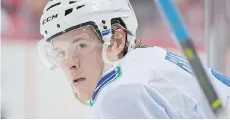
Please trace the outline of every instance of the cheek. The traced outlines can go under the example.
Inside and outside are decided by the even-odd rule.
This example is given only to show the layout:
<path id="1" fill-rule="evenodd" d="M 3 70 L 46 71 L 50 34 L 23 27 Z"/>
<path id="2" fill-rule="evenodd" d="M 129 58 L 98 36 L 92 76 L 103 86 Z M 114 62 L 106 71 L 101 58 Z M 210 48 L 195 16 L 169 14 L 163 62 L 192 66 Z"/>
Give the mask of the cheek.
<path id="1" fill-rule="evenodd" d="M 65 62 L 60 62 L 59 65 L 59 67 L 62 71 L 67 72 L 67 69 L 65 64 L 63 63 Z"/>
<path id="2" fill-rule="evenodd" d="M 64 62 L 60 62 L 59 67 L 61 70 L 62 71 L 68 76 L 66 77 L 70 77 L 71 75 L 70 71 L 69 70 L 69 69 Z"/>
<path id="3" fill-rule="evenodd" d="M 101 71 L 102 67 L 103 67 L 103 63 L 102 54 L 101 50 L 96 50 L 89 52 L 90 53 L 84 55 L 84 58 L 83 56 L 81 62 L 83 66 L 81 67 L 85 68 L 90 69 L 90 71 L 94 70 L 95 72 L 97 71 Z"/>

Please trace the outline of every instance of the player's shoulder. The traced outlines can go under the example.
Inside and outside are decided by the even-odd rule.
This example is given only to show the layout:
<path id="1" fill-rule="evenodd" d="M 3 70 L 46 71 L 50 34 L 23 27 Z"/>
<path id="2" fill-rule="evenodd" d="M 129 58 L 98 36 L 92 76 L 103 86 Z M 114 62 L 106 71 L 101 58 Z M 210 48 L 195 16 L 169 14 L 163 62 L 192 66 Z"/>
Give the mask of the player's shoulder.
<path id="1" fill-rule="evenodd" d="M 157 46 L 152 46 L 154 47 L 139 48 L 137 48 L 129 53 L 128 56 L 133 56 L 131 55 L 145 57 L 153 58 L 157 59 L 158 58 L 164 58 L 164 56 L 165 56 L 167 52 L 166 50 L 162 48 Z"/>
<path id="2" fill-rule="evenodd" d="M 120 90 L 122 85 L 123 86 L 130 86 L 124 89 L 134 88 L 138 86 L 142 86 L 143 87 L 148 84 L 150 79 L 153 74 L 155 69 L 154 64 L 158 64 L 160 60 L 158 59 L 164 59 L 166 52 L 165 50 L 159 47 L 150 47 L 148 48 L 138 48 L 134 50 L 127 54 L 127 55 L 116 68 L 108 73 L 108 75 L 106 75 L 102 78 L 113 78 L 114 76 L 114 79 L 109 79 L 104 81 L 101 88 L 96 93 L 93 102 L 96 101 L 100 101 L 100 99 L 104 97 L 104 95 L 111 92 L 112 91 Z M 95 97 L 98 96 L 100 97 Z"/>
<path id="3" fill-rule="evenodd" d="M 140 97 L 142 92 L 143 94 L 143 90 L 145 85 L 140 83 L 135 82 L 135 81 L 132 83 L 127 83 L 127 81 L 121 81 L 124 80 L 121 76 L 120 78 L 117 78 L 116 81 L 112 82 L 107 85 L 102 89 L 99 91 L 96 98 L 92 100 L 91 98 L 91 103 L 90 103 L 93 109 L 94 108 L 96 110 L 101 108 L 101 106 L 106 106 L 113 103 L 113 102 L 117 102 L 121 103 L 121 101 L 126 101 L 124 100 L 131 101 L 135 99 L 135 98 L 139 98 L 139 95 Z"/>
<path id="4" fill-rule="evenodd" d="M 157 90 L 149 85 L 143 84 L 134 83 L 130 84 L 126 84 L 120 85 L 110 90 L 102 96 L 101 97 L 99 102 L 98 100 L 98 104 L 97 108 L 101 110 L 100 114 L 111 116 L 109 115 L 114 114 L 122 116 L 127 116 L 126 114 L 131 117 L 135 116 L 139 112 L 145 111 L 144 115 L 148 114 L 149 116 L 147 117 L 160 118 L 168 117 L 171 118 L 199 118 L 200 116 L 196 110 L 197 109 L 194 109 L 196 105 L 194 102 L 187 98 L 181 96 L 179 96 L 180 99 L 177 98 L 173 101 L 171 100 L 173 99 L 168 99 Z M 185 110 L 187 111 L 185 113 L 184 110 Z M 172 102 L 175 104 L 171 104 Z M 178 110 L 182 110 L 182 111 L 178 111 Z M 175 101 L 178 100 L 180 101 Z M 185 103 L 187 104 L 182 104 Z"/>
<path id="5" fill-rule="evenodd" d="M 131 51 L 126 55 L 122 61 L 123 66 L 124 65 L 129 64 L 135 64 L 135 66 L 142 65 L 140 66 L 145 67 L 145 65 L 148 65 L 150 67 L 154 66 L 154 64 L 157 64 L 165 60 L 166 54 L 167 56 L 167 51 L 164 49 L 160 47 L 154 46 L 155 47 L 138 48 L 134 49 L 136 50 Z"/>
<path id="6" fill-rule="evenodd" d="M 183 71 L 182 73 L 186 74 L 188 73 L 192 74 L 192 70 L 190 68 L 188 61 L 183 57 L 175 53 L 164 49 L 160 47 L 154 46 L 155 47 L 141 49 L 137 49 L 137 50 L 133 52 L 133 55 L 141 56 L 140 59 L 142 59 L 144 64 L 149 64 L 155 71 L 162 72 L 169 71 L 174 72 L 174 73 L 179 71 Z"/>
<path id="7" fill-rule="evenodd" d="M 115 101 L 116 103 L 116 105 L 125 105 L 126 103 L 133 104 L 130 102 L 135 102 L 135 104 L 138 100 L 139 102 L 143 100 L 143 98 L 150 97 L 148 94 L 148 91 L 146 91 L 146 88 L 148 88 L 148 86 L 144 84 L 134 83 L 130 83 L 132 84 L 120 84 L 116 86 L 108 87 L 105 90 L 104 88 L 104 92 L 100 95 L 100 97 L 97 102 L 98 106 L 102 107 L 102 106 L 106 107 L 107 106 L 111 106 Z"/>
<path id="8" fill-rule="evenodd" d="M 126 97 L 130 97 L 126 99 L 132 100 L 135 99 L 136 99 L 143 95 L 146 91 L 146 89 L 148 86 L 144 84 L 135 83 L 131 83 L 129 84 L 121 84 L 117 86 L 112 89 L 111 88 L 107 94 L 106 93 L 104 99 L 116 99 L 114 98 L 118 99 L 120 98 L 122 99 Z M 119 97 L 117 96 L 115 95 L 119 95 Z"/>
<path id="9" fill-rule="evenodd" d="M 96 112 L 96 116 L 101 115 L 100 117 L 105 118 L 153 118 L 155 117 L 164 115 L 165 117 L 167 116 L 164 110 L 162 105 L 157 103 L 152 97 L 153 96 L 149 95 L 148 86 L 143 84 L 133 83 L 131 84 L 126 84 L 120 85 L 114 88 L 109 90 L 109 92 L 104 93 L 104 95 L 100 97 L 94 107 L 94 111 Z M 151 112 L 154 111 L 155 109 L 155 112 Z"/>

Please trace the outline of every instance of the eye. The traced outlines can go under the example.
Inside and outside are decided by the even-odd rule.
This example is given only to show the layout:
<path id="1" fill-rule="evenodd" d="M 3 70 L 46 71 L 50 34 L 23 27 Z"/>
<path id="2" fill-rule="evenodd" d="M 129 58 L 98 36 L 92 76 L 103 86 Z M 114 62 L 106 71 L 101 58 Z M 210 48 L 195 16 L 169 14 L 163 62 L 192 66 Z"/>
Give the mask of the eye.
<path id="1" fill-rule="evenodd" d="M 85 44 L 82 43 L 82 44 L 77 45 L 76 48 L 77 50 L 85 48 L 89 45 Z"/>

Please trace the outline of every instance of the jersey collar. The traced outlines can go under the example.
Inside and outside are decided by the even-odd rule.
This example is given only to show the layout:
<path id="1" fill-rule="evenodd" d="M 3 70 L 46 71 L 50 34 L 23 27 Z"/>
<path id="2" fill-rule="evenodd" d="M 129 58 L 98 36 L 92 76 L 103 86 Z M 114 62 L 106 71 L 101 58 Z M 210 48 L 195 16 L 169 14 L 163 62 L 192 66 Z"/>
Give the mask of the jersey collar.
<path id="1" fill-rule="evenodd" d="M 120 66 L 117 67 L 113 69 L 109 72 L 108 72 L 104 75 L 103 76 L 99 81 L 93 94 L 92 98 L 90 100 L 90 107 L 91 105 L 92 107 L 95 102 L 101 90 L 107 85 L 118 78 L 121 74 Z"/>

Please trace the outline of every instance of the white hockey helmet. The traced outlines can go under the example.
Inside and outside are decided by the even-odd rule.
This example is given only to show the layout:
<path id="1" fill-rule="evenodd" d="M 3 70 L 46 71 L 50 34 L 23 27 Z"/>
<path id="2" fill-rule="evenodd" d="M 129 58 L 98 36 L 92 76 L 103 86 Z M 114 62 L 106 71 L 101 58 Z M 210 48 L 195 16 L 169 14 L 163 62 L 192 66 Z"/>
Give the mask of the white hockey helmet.
<path id="1" fill-rule="evenodd" d="M 138 26 L 136 17 L 134 12 L 129 1 L 130 0 L 50 0 L 45 7 L 40 21 L 40 32 L 45 38 L 39 42 L 46 43 L 44 47 L 48 46 L 47 44 L 51 43 L 53 38 L 75 29 L 88 25 L 92 26 L 95 30 L 98 36 L 104 41 L 104 45 L 106 46 L 110 45 L 111 35 L 112 37 L 111 23 L 113 19 L 117 19 L 125 25 L 126 29 L 130 31 L 133 35 L 127 35 L 127 39 L 129 50 L 133 49 L 135 45 L 136 35 L 136 31 Z M 42 58 L 46 58 L 44 62 L 47 64 L 50 69 L 56 67 L 52 59 L 56 57 L 47 58 L 49 50 L 48 48 L 44 48 L 45 50 L 38 50 L 42 52 Z M 104 52 L 103 54 L 103 59 L 106 59 L 105 62 L 108 61 L 106 57 Z M 41 47 L 38 48 L 41 49 Z M 102 50 L 105 51 L 105 49 Z"/>

